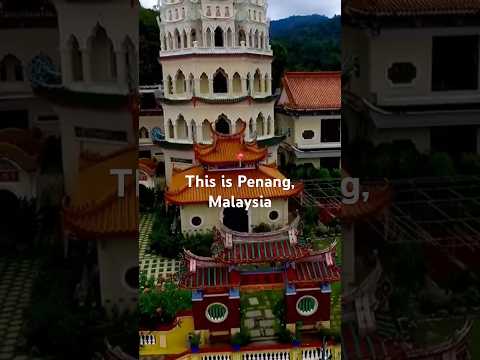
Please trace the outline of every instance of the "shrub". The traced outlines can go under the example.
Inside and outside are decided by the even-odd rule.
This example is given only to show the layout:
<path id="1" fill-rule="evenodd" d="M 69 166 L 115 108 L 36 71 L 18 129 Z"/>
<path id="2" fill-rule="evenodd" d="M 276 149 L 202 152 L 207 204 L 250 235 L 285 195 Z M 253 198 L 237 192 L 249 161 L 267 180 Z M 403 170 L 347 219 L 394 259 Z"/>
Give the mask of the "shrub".
<path id="1" fill-rule="evenodd" d="M 240 332 L 238 332 L 232 336 L 231 342 L 233 346 L 234 345 L 244 346 L 249 344 L 251 340 L 251 337 L 247 329 L 241 328 Z"/>
<path id="2" fill-rule="evenodd" d="M 281 327 L 277 333 L 278 341 L 281 343 L 291 343 L 293 340 L 293 335 L 291 331 L 284 327 Z"/>
<path id="3" fill-rule="evenodd" d="M 341 178 L 342 174 L 341 175 L 341 170 L 339 169 L 331 169 L 330 172 L 330 176 L 335 179 L 337 179 Z"/>
<path id="4" fill-rule="evenodd" d="M 272 229 L 270 225 L 262 222 L 254 227 L 253 230 L 254 233 L 264 233 L 272 231 Z"/>
<path id="5" fill-rule="evenodd" d="M 321 168 L 318 170 L 317 177 L 320 179 L 329 179 L 330 177 L 330 173 L 328 169 L 326 168 Z"/>
<path id="6" fill-rule="evenodd" d="M 199 232 L 192 234 L 188 234 L 183 236 L 179 234 L 177 238 L 181 240 L 182 247 L 192 252 L 197 255 L 204 256 L 211 256 L 211 249 L 213 242 L 213 233 L 210 231 L 206 232 Z"/>
<path id="7" fill-rule="evenodd" d="M 455 169 L 454 164 L 450 156 L 446 153 L 435 153 L 430 156 L 430 165 L 431 175 L 436 176 L 450 176 L 455 174 Z"/>

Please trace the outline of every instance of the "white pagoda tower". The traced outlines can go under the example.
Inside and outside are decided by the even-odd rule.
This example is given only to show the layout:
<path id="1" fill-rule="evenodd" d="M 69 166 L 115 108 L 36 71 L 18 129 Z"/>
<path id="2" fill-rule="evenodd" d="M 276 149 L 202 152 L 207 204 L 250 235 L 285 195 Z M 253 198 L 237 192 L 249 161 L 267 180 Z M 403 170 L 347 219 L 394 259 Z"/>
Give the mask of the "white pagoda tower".
<path id="1" fill-rule="evenodd" d="M 166 178 L 169 185 L 173 167 L 182 168 L 190 166 L 194 162 L 193 143 L 208 143 L 212 141 L 212 129 L 220 133 L 233 134 L 241 127 L 243 121 L 247 124 L 247 140 L 256 140 L 260 146 L 268 147 L 268 157 L 265 161 L 269 163 L 276 162 L 278 145 L 282 138 L 275 136 L 274 111 L 275 99 L 272 95 L 271 76 L 271 66 L 273 55 L 269 42 L 269 21 L 266 16 L 267 12 L 267 0 L 164 0 L 159 4 L 160 14 L 158 19 L 161 45 L 160 62 L 163 68 L 164 95 L 162 101 L 164 117 L 165 140 L 160 143 L 165 155 Z"/>

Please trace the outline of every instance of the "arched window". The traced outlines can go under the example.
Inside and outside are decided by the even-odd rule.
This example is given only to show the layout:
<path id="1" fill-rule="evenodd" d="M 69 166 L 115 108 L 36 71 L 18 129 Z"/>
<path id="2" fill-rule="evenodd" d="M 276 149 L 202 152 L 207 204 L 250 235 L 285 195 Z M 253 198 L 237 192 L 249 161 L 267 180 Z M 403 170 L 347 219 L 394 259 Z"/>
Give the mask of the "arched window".
<path id="1" fill-rule="evenodd" d="M 212 32 L 210 28 L 207 28 L 206 33 L 206 47 L 211 47 L 212 45 Z"/>
<path id="2" fill-rule="evenodd" d="M 184 94 L 186 91 L 186 80 L 184 75 L 182 71 L 180 70 L 179 70 L 176 75 L 176 83 L 175 90 L 177 94 Z"/>
<path id="3" fill-rule="evenodd" d="M 234 74 L 232 84 L 233 89 L 233 93 L 238 94 L 240 94 L 242 91 L 242 81 L 240 76 L 238 72 Z"/>
<path id="4" fill-rule="evenodd" d="M 251 29 L 249 33 L 249 40 L 248 47 L 252 48 L 254 44 L 253 37 L 253 30 Z"/>
<path id="5" fill-rule="evenodd" d="M 181 114 L 177 120 L 176 126 L 177 128 L 177 138 L 180 139 L 188 139 L 188 127 L 187 123 L 182 115 Z"/>
<path id="6" fill-rule="evenodd" d="M 195 121 L 192 118 L 190 126 L 190 132 L 192 141 L 196 142 L 197 140 L 197 129 Z"/>
<path id="7" fill-rule="evenodd" d="M 172 50 L 173 48 L 173 38 L 171 33 L 169 31 L 168 36 L 168 50 Z"/>
<path id="8" fill-rule="evenodd" d="M 264 46 L 264 33 L 262 32 L 260 36 L 260 48 L 262 48 L 263 50 Z"/>
<path id="9" fill-rule="evenodd" d="M 187 34 L 185 30 L 183 30 L 183 48 L 187 48 L 188 47 L 188 43 Z"/>
<path id="10" fill-rule="evenodd" d="M 213 92 L 216 93 L 227 93 L 228 91 L 228 78 L 226 74 L 223 69 L 218 69 L 214 75 L 213 80 Z"/>
<path id="11" fill-rule="evenodd" d="M 259 48 L 259 34 L 258 30 L 255 31 L 254 40 L 254 46 L 255 48 Z"/>
<path id="12" fill-rule="evenodd" d="M 257 18 L 257 14 L 255 9 L 253 12 L 253 19 L 256 20 Z"/>
<path id="13" fill-rule="evenodd" d="M 190 34 L 191 40 L 191 44 L 189 45 L 193 48 L 194 47 L 194 43 L 196 40 L 196 30 L 194 29 L 192 29 Z"/>
<path id="14" fill-rule="evenodd" d="M 253 120 L 252 117 L 249 121 L 249 127 L 248 125 L 249 133 L 251 138 L 253 137 L 254 129 Z"/>
<path id="15" fill-rule="evenodd" d="M 162 45 L 161 43 L 162 47 L 162 48 L 164 51 L 168 49 L 167 38 L 165 34 L 163 37 Z"/>
<path id="16" fill-rule="evenodd" d="M 251 95 L 251 76 L 249 72 L 247 75 L 246 82 L 246 86 L 247 94 L 250 95 Z"/>
<path id="17" fill-rule="evenodd" d="M 69 40 L 69 44 L 71 65 L 71 69 L 72 81 L 83 81 L 83 67 L 82 54 L 79 45 L 78 41 L 75 36 L 72 35 Z"/>
<path id="18" fill-rule="evenodd" d="M 179 19 L 179 13 L 178 9 L 175 9 L 175 19 Z"/>
<path id="19" fill-rule="evenodd" d="M 97 25 L 92 36 L 90 37 L 89 42 L 92 77 L 92 80 L 99 81 L 111 81 L 116 79 L 117 75 L 116 62 L 116 58 L 112 42 L 109 38 L 104 28 L 99 25 Z"/>
<path id="20" fill-rule="evenodd" d="M 230 27 L 227 31 L 227 47 L 233 47 L 233 33 Z"/>
<path id="21" fill-rule="evenodd" d="M 167 79 L 166 90 L 167 94 L 172 95 L 173 93 L 173 83 L 172 78 L 169 74 L 167 77 Z"/>
<path id="22" fill-rule="evenodd" d="M 240 132 L 243 127 L 244 123 L 242 120 L 242 119 L 238 118 L 235 124 L 235 132 L 238 133 Z"/>
<path id="23" fill-rule="evenodd" d="M 182 8 L 182 17 L 184 20 L 185 16 L 185 8 Z"/>
<path id="24" fill-rule="evenodd" d="M 270 79 L 268 74 L 265 75 L 264 87 L 264 91 L 268 94 L 270 94 Z"/>
<path id="25" fill-rule="evenodd" d="M 189 82 L 188 90 L 194 97 L 195 93 L 195 86 L 194 75 L 191 73 L 189 76 Z"/>
<path id="26" fill-rule="evenodd" d="M 256 123 L 256 128 L 257 136 L 264 136 L 264 117 L 262 113 L 260 113 L 257 118 Z"/>
<path id="27" fill-rule="evenodd" d="M 147 128 L 146 127 L 142 127 L 141 129 L 140 127 L 139 134 L 139 138 L 142 139 L 149 138 L 149 133 Z"/>
<path id="28" fill-rule="evenodd" d="M 273 133 L 273 125 L 271 116 L 269 116 L 267 120 L 267 135 L 272 135 Z"/>
<path id="29" fill-rule="evenodd" d="M 219 133 L 228 135 L 231 131 L 231 123 L 229 119 L 224 115 L 222 114 L 217 120 L 215 124 L 215 130 Z"/>
<path id="30" fill-rule="evenodd" d="M 212 137 L 211 128 L 209 121 L 205 119 L 202 124 L 202 135 L 203 141 L 207 142 L 211 141 Z"/>
<path id="31" fill-rule="evenodd" d="M 200 78 L 200 93 L 203 94 L 209 94 L 209 81 L 208 76 L 204 73 L 203 73 Z"/>
<path id="32" fill-rule="evenodd" d="M 225 17 L 230 17 L 230 11 L 228 5 L 225 9 Z"/>
<path id="33" fill-rule="evenodd" d="M 216 17 L 221 17 L 221 13 L 220 8 L 219 6 L 216 6 Z"/>
<path id="34" fill-rule="evenodd" d="M 172 21 L 173 19 L 172 12 L 170 9 L 168 15 L 169 13 L 169 20 Z"/>
<path id="35" fill-rule="evenodd" d="M 244 30 L 242 29 L 240 29 L 238 35 L 238 46 L 241 46 L 242 41 L 246 43 L 246 35 Z"/>
<path id="36" fill-rule="evenodd" d="M 208 6 L 207 5 L 206 16 L 210 17 L 211 15 L 211 8 L 212 7 Z"/>
<path id="37" fill-rule="evenodd" d="M 171 118 L 168 122 L 168 135 L 170 139 L 174 139 L 175 134 L 174 133 L 174 128 Z"/>
<path id="38" fill-rule="evenodd" d="M 254 92 L 256 93 L 260 93 L 261 91 L 261 77 L 260 70 L 257 69 L 254 76 Z"/>
<path id="39" fill-rule="evenodd" d="M 221 27 L 217 27 L 215 30 L 215 47 L 224 47 L 224 32 L 222 28 Z"/>
<path id="40" fill-rule="evenodd" d="M 178 29 L 175 29 L 174 35 L 175 41 L 175 47 L 176 49 L 180 49 L 181 47 L 181 38 L 180 33 Z"/>

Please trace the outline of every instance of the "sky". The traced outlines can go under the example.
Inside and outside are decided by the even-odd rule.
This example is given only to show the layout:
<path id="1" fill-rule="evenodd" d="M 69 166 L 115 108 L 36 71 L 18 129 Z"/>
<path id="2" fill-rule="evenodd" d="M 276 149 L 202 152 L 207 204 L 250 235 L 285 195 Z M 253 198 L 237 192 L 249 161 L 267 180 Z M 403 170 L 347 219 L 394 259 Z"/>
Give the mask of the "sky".
<path id="1" fill-rule="evenodd" d="M 331 16 L 336 14 L 340 14 L 341 0 L 269 0 L 269 17 L 274 20 L 296 15 L 304 15 L 317 14 Z M 158 3 L 158 0 L 140 0 L 143 7 L 151 8 Z"/>

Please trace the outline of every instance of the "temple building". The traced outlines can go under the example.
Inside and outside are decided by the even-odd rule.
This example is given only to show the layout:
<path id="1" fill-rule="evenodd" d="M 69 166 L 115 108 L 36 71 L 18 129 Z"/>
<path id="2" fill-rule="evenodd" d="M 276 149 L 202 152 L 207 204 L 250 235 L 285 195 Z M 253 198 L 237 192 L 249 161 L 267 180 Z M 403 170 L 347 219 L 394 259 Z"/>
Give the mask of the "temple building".
<path id="1" fill-rule="evenodd" d="M 298 218 L 290 224 L 274 232 L 257 234 L 239 233 L 222 226 L 215 230 L 214 255 L 209 258 L 197 256 L 186 250 L 184 256 L 184 274 L 181 281 L 181 286 L 192 290 L 194 327 L 213 343 L 216 337 L 235 334 L 242 328 L 240 311 L 240 294 L 244 291 L 259 291 L 269 289 L 282 289 L 284 293 L 285 320 L 287 328 L 294 330 L 297 322 L 302 321 L 302 330 L 311 330 L 330 327 L 330 301 L 331 283 L 340 280 L 340 273 L 335 261 L 335 243 L 322 251 L 315 251 L 305 245 L 299 243 Z"/>
<path id="2" fill-rule="evenodd" d="M 222 134 L 234 134 L 243 122 L 247 123 L 246 137 L 250 141 L 256 139 L 260 145 L 268 149 L 268 163 L 277 162 L 277 150 L 282 138 L 275 135 L 274 103 L 276 98 L 272 94 L 271 81 L 272 77 L 271 66 L 273 55 L 269 42 L 269 21 L 267 17 L 267 4 L 265 0 L 254 2 L 200 0 L 195 2 L 181 2 L 163 1 L 160 7 L 159 23 L 161 44 L 160 59 L 163 70 L 164 95 L 161 101 L 164 117 L 165 140 L 159 143 L 164 153 L 167 185 L 171 182 L 173 167 L 184 168 L 191 166 L 194 160 L 193 143 L 211 143 L 213 134 L 211 128 Z"/>
<path id="3" fill-rule="evenodd" d="M 283 88 L 276 106 L 275 118 L 278 132 L 285 137 L 285 141 L 281 144 L 279 151 L 279 162 L 283 168 L 289 164 L 302 165 L 309 164 L 317 168 L 340 169 L 341 144 L 341 72 L 286 72 L 282 80 Z"/>
<path id="4" fill-rule="evenodd" d="M 242 122 L 237 133 L 229 135 L 222 134 L 211 128 L 213 140 L 212 144 L 194 144 L 195 164 L 187 169 L 173 169 L 173 175 L 165 193 L 165 199 L 168 204 L 180 206 L 181 229 L 185 233 L 206 230 L 210 230 L 220 222 L 234 230 L 248 233 L 253 231 L 255 227 L 263 223 L 273 228 L 280 228 L 289 223 L 289 214 L 288 199 L 300 194 L 302 190 L 302 184 L 292 184 L 293 188 L 262 186 L 252 187 L 245 183 L 238 185 L 238 179 L 242 176 L 251 179 L 267 181 L 277 181 L 287 180 L 273 164 L 266 164 L 268 153 L 267 148 L 260 148 L 255 141 L 249 142 L 245 139 L 246 135 L 246 124 Z M 211 198 L 215 199 L 219 197 L 226 199 L 256 200 L 262 199 L 271 201 L 271 207 L 235 207 L 211 206 Z M 197 176 L 202 179 L 207 178 L 216 182 L 214 186 L 199 186 L 194 182 L 189 186 L 188 176 Z M 232 180 L 232 187 L 222 186 L 222 178 Z"/>

